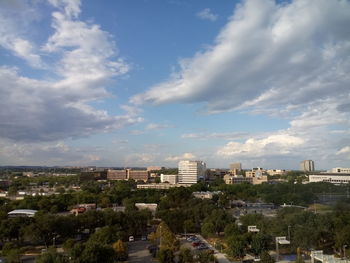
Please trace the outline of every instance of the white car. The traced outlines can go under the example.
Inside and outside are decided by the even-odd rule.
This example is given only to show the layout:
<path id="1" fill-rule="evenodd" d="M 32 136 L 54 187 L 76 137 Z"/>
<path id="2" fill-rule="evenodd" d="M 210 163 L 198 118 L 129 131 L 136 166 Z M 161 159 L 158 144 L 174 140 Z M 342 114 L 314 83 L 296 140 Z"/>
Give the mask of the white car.
<path id="1" fill-rule="evenodd" d="M 129 236 L 129 242 L 134 242 L 134 236 Z"/>

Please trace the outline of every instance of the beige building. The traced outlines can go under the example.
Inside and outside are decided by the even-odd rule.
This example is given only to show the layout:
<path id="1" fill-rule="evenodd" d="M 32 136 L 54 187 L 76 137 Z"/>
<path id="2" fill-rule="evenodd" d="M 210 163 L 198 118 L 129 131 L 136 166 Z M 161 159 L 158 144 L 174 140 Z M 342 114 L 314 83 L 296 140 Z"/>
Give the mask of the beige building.
<path id="1" fill-rule="evenodd" d="M 223 178 L 226 184 L 235 184 L 248 183 L 253 184 L 253 178 L 251 177 L 235 176 L 230 175 L 232 174 L 228 174 L 223 177 L 225 178 Z"/>

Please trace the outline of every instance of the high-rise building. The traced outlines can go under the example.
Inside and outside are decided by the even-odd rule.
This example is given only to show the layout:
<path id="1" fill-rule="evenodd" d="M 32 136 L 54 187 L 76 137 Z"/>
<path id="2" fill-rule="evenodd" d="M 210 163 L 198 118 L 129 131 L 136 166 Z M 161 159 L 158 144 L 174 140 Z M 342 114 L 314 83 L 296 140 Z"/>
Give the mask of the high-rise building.
<path id="1" fill-rule="evenodd" d="M 178 183 L 183 184 L 194 184 L 198 182 L 200 178 L 204 178 L 206 169 L 206 165 L 205 163 L 201 161 L 197 161 L 183 160 L 178 163 L 178 171 L 179 175 L 178 179 Z"/>
<path id="2" fill-rule="evenodd" d="M 300 169 L 301 171 L 310 172 L 315 170 L 314 167 L 314 161 L 310 160 L 303 160 L 305 161 L 301 161 L 300 164 Z"/>

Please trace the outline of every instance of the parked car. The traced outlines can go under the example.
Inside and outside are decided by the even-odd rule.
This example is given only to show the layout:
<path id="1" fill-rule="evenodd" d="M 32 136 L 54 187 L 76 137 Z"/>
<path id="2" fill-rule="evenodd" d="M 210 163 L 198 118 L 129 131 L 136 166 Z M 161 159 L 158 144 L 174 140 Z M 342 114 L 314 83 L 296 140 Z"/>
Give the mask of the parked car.
<path id="1" fill-rule="evenodd" d="M 203 243 L 199 242 L 192 242 L 192 246 L 195 247 L 199 246 Z"/>
<path id="2" fill-rule="evenodd" d="M 129 242 L 134 242 L 134 236 L 129 236 Z"/>
<path id="3" fill-rule="evenodd" d="M 208 246 L 204 244 L 202 244 L 198 246 L 197 249 L 202 250 L 208 249 Z"/>

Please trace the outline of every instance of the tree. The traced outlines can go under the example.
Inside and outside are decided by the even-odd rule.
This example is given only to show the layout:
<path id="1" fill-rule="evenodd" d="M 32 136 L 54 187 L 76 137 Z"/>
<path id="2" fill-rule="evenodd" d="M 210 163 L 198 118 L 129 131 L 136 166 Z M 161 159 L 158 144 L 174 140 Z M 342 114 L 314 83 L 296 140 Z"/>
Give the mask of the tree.
<path id="1" fill-rule="evenodd" d="M 201 232 L 204 237 L 209 237 L 214 235 L 215 233 L 215 227 L 213 223 L 209 222 L 205 223 L 204 223 L 201 228 Z"/>
<path id="2" fill-rule="evenodd" d="M 214 260 L 214 255 L 213 255 L 208 251 L 201 251 L 198 255 L 198 262 L 201 263 L 209 263 L 214 262 L 215 258 Z"/>
<path id="3" fill-rule="evenodd" d="M 228 254 L 236 258 L 242 258 L 245 254 L 245 249 L 246 243 L 242 236 L 232 236 L 232 237 L 228 239 L 227 244 L 228 246 L 227 251 L 228 249 Z"/>
<path id="4" fill-rule="evenodd" d="M 50 248 L 49 250 L 42 255 L 40 256 L 36 259 L 36 263 L 67 263 L 69 262 L 68 258 L 58 253 L 57 253 L 55 248 Z"/>
<path id="5" fill-rule="evenodd" d="M 260 233 L 253 235 L 251 243 L 251 248 L 254 254 L 257 255 L 261 254 L 267 247 L 267 238 Z"/>
<path id="6" fill-rule="evenodd" d="M 157 257 L 161 263 L 173 263 L 174 261 L 174 254 L 172 250 L 170 249 L 165 248 L 161 248 L 158 252 Z"/>
<path id="7" fill-rule="evenodd" d="M 128 254 L 126 246 L 122 241 L 122 240 L 119 239 L 117 242 L 113 243 L 113 245 L 112 246 L 117 255 L 117 260 L 122 261 L 123 261 L 127 260 Z"/>
<path id="8" fill-rule="evenodd" d="M 184 248 L 180 250 L 179 259 L 178 263 L 193 263 L 194 261 L 193 255 L 191 251 L 192 250 L 188 248 Z"/>
<path id="9" fill-rule="evenodd" d="M 175 236 L 169 228 L 165 222 L 162 222 L 158 225 L 156 233 L 157 235 L 160 239 L 160 250 L 164 250 L 165 251 L 169 250 L 174 251 L 178 250 L 179 246 L 179 243 Z"/>
<path id="10" fill-rule="evenodd" d="M 91 263 L 98 263 L 102 262 L 107 263 L 114 263 L 117 257 L 117 255 L 112 247 L 113 246 L 103 244 L 93 241 L 88 240 L 90 241 L 86 242 L 85 248 L 79 258 L 77 258 L 81 260 L 78 262 Z"/>
<path id="11" fill-rule="evenodd" d="M 274 263 L 275 261 L 267 251 L 263 251 L 260 256 L 260 262 L 263 263 Z"/>
<path id="12" fill-rule="evenodd" d="M 183 226 L 185 232 L 188 233 L 192 233 L 196 232 L 196 227 L 193 221 L 194 220 L 188 219 L 184 221 Z"/>

